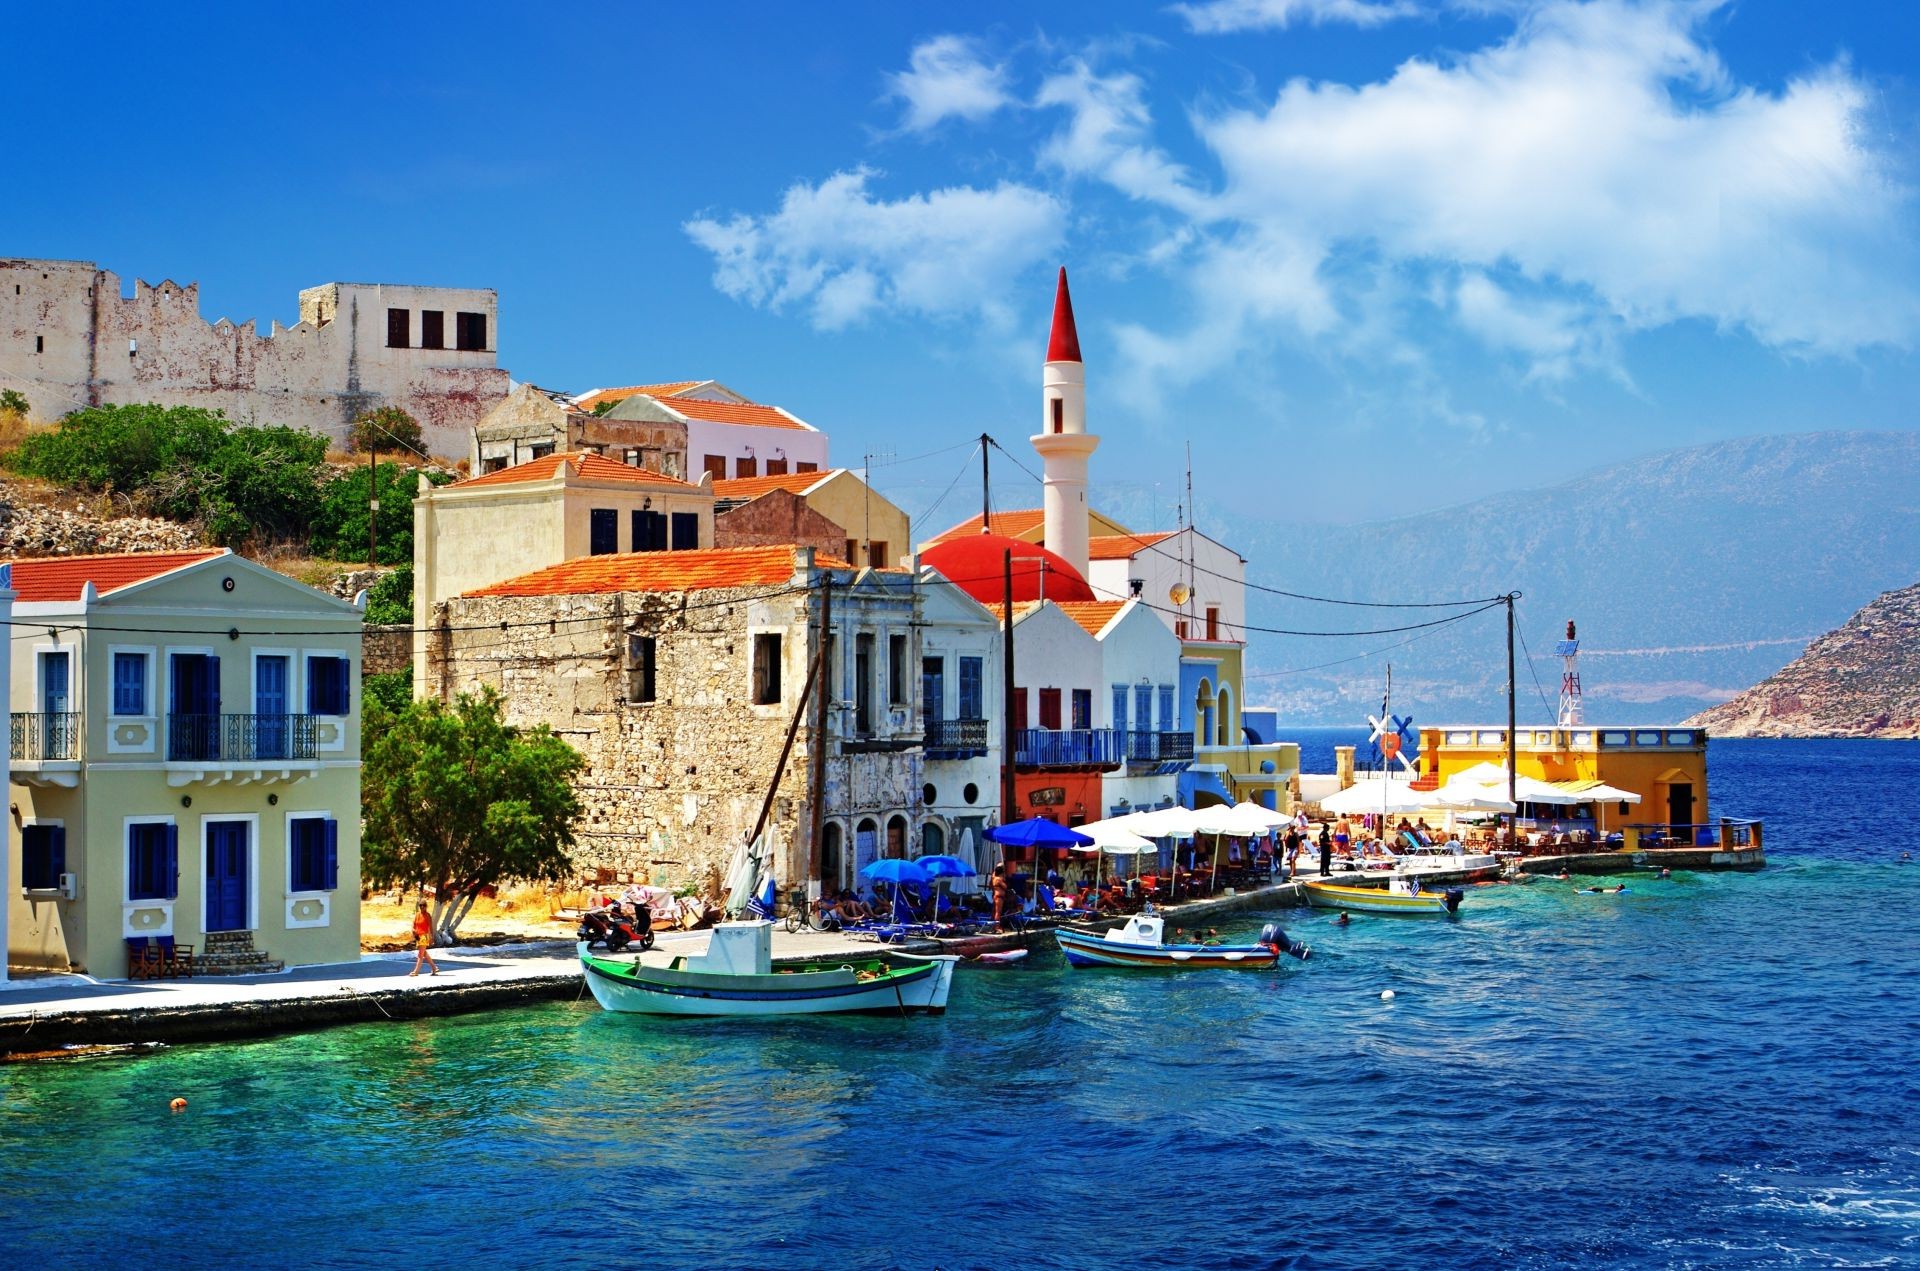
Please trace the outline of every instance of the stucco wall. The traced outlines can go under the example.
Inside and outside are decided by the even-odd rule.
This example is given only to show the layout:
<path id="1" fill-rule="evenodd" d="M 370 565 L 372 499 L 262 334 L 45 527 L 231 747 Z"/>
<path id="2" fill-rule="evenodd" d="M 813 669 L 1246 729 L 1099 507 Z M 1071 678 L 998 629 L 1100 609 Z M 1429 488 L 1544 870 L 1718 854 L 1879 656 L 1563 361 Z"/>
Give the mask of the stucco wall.
<path id="1" fill-rule="evenodd" d="M 715 547 L 740 547 L 787 544 L 810 547 L 823 556 L 838 558 L 844 553 L 846 536 L 844 528 L 813 509 L 800 497 L 788 491 L 776 489 L 714 517 Z"/>

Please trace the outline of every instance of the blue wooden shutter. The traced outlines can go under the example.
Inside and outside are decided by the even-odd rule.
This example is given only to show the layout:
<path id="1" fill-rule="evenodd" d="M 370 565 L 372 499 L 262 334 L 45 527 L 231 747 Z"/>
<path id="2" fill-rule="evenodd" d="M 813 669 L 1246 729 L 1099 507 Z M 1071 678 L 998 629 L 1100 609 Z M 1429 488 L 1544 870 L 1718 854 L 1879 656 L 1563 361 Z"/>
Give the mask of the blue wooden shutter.
<path id="1" fill-rule="evenodd" d="M 330 818 L 324 822 L 324 867 L 321 881 L 323 890 L 333 891 L 338 887 L 338 822 Z"/>
<path id="2" fill-rule="evenodd" d="M 1127 732 L 1129 727 L 1128 710 L 1129 699 L 1126 685 L 1117 684 L 1112 686 L 1113 717 L 1112 726 L 1116 731 Z"/>
<path id="3" fill-rule="evenodd" d="M 164 856 L 161 876 L 165 886 L 165 897 L 169 899 L 178 899 L 178 829 L 176 825 L 169 823 L 164 826 Z"/>

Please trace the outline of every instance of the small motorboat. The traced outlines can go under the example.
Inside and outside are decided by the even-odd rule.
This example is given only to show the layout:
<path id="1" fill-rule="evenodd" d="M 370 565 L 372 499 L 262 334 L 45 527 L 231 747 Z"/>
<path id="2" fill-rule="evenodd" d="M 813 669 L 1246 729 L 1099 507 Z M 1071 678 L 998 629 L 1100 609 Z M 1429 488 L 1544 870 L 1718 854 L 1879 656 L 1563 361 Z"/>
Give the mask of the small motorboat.
<path id="1" fill-rule="evenodd" d="M 677 957 L 665 966 L 649 965 L 639 957 L 619 959 L 593 954 L 584 941 L 577 945 L 588 987 L 604 1010 L 623 1013 L 695 1016 L 762 1016 L 854 1012 L 943 1014 L 958 958 L 947 956 L 916 958 L 906 966 L 879 959 L 777 971 L 771 965 L 771 922 L 745 921 L 717 924 L 704 953 Z"/>
<path id="2" fill-rule="evenodd" d="M 1164 921 L 1159 915 L 1144 913 L 1131 916 L 1123 926 L 1100 933 L 1060 926 L 1055 932 L 1057 942 L 1070 964 L 1076 967 L 1090 966 L 1177 969 L 1266 969 L 1274 967 L 1283 953 L 1304 960 L 1311 954 L 1308 946 L 1291 940 L 1273 923 L 1262 932 L 1262 942 L 1249 945 L 1164 944 Z"/>
<path id="3" fill-rule="evenodd" d="M 1313 907 L 1343 909 L 1375 913 L 1427 915 L 1453 914 L 1457 911 L 1464 895 L 1462 888 L 1453 887 L 1442 890 L 1425 890 L 1412 880 L 1395 879 L 1385 888 L 1352 886 L 1314 880 L 1304 883 L 1307 899 Z"/>
<path id="4" fill-rule="evenodd" d="M 1427 890 L 1443 885 L 1496 880 L 1504 872 L 1503 862 L 1494 853 L 1457 851 L 1444 846 L 1422 846 L 1403 853 L 1395 864 L 1395 876 L 1402 878 L 1418 878 Z"/>

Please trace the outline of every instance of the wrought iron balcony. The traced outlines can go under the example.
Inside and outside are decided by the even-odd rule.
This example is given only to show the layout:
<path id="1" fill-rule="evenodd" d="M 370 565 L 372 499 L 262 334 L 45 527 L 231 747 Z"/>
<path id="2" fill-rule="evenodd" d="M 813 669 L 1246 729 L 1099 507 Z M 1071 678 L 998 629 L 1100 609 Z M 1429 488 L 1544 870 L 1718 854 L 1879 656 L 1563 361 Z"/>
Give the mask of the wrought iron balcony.
<path id="1" fill-rule="evenodd" d="M 13 760 L 34 762 L 57 761 L 76 761 L 80 758 L 81 716 L 79 712 L 14 712 L 10 719 L 10 755 Z"/>
<path id="2" fill-rule="evenodd" d="M 988 743 L 987 721 L 983 719 L 936 719 L 926 721 L 924 737 L 925 758 L 929 759 L 954 760 L 980 757 L 987 753 Z"/>
<path id="3" fill-rule="evenodd" d="M 1081 769 L 1111 769 L 1119 767 L 1125 760 L 1125 734 L 1115 729 L 1076 729 L 1068 730 L 1027 729 L 1017 732 L 1015 766 L 1030 768 Z"/>
<path id="4" fill-rule="evenodd" d="M 167 759 L 174 762 L 201 763 L 246 763 L 317 759 L 318 753 L 317 716 L 305 714 L 175 714 L 168 717 Z"/>
<path id="5" fill-rule="evenodd" d="M 1191 762 L 1194 756 L 1194 744 L 1192 734 L 1186 731 L 1163 732 L 1134 731 L 1127 734 L 1127 758 L 1131 763 L 1156 764 L 1170 762 Z"/>

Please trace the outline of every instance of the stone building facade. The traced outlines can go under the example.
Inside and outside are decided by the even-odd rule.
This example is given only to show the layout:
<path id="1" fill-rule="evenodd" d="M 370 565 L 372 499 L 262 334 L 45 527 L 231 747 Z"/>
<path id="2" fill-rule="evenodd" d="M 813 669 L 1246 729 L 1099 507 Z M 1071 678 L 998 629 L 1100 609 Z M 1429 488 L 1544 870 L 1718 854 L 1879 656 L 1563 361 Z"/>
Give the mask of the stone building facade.
<path id="1" fill-rule="evenodd" d="M 656 420 L 611 420 L 580 408 L 563 394 L 531 385 L 521 385 L 488 412 L 477 425 L 470 457 L 475 476 L 494 472 L 558 452 L 593 452 L 626 464 L 681 479 L 687 471 L 687 427 L 684 421 L 668 418 Z"/>
<path id="2" fill-rule="evenodd" d="M 288 328 L 275 321 L 264 335 L 253 322 L 206 321 L 199 314 L 198 284 L 136 282 L 127 296 L 120 277 L 89 262 L 0 258 L 0 381 L 27 394 L 34 416 L 50 420 L 87 405 L 151 403 L 219 409 L 238 421 L 296 426 L 342 441 L 352 418 L 370 409 L 397 405 L 420 421 L 429 450 L 443 456 L 467 455 L 476 423 L 509 392 L 510 375 L 496 364 L 497 296 L 493 290 L 328 282 L 299 292 L 299 322 Z"/>
<path id="3" fill-rule="evenodd" d="M 812 875 L 810 765 L 817 746 L 826 746 L 824 818 L 842 844 L 863 825 L 877 851 L 892 832 L 901 854 L 910 854 L 920 810 L 920 724 L 909 676 L 916 663 L 917 590 L 907 575 L 818 569 L 810 550 L 784 546 L 593 557 L 561 563 L 432 606 L 420 688 L 443 699 L 490 684 L 501 692 L 513 723 L 549 725 L 587 758 L 579 788 L 586 810 L 576 857 L 581 867 L 650 874 L 656 882 L 714 888 L 737 844 L 751 832 L 773 782 L 770 820 L 778 878 L 783 888 Z M 812 703 L 802 703 L 809 668 L 819 648 L 818 596 L 829 578 L 834 589 L 827 735 L 818 735 Z M 780 750 L 798 711 L 794 744 L 776 784 Z"/>
<path id="4" fill-rule="evenodd" d="M 784 489 L 777 488 L 745 501 L 716 501 L 714 523 L 715 546 L 723 547 L 746 547 L 788 543 L 812 548 L 821 557 L 841 558 L 846 540 L 845 529 L 813 509 L 802 497 Z"/>

